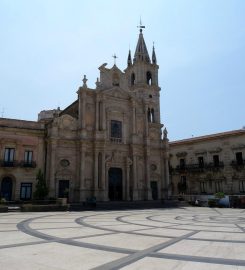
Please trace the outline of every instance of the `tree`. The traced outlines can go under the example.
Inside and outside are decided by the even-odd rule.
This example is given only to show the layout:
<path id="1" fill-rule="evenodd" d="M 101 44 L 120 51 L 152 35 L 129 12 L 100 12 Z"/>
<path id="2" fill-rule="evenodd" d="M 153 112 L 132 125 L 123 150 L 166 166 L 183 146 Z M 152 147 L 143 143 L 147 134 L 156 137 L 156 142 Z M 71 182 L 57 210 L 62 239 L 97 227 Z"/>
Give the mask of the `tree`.
<path id="1" fill-rule="evenodd" d="M 48 188 L 46 184 L 46 182 L 44 178 L 44 176 L 40 168 L 39 170 L 36 177 L 37 182 L 36 185 L 36 189 L 34 193 L 34 198 L 37 199 L 41 200 L 45 199 L 45 198 L 48 194 Z"/>
<path id="2" fill-rule="evenodd" d="M 215 194 L 214 193 L 215 198 L 221 200 L 219 199 L 225 198 L 225 196 L 224 192 L 219 192 Z"/>

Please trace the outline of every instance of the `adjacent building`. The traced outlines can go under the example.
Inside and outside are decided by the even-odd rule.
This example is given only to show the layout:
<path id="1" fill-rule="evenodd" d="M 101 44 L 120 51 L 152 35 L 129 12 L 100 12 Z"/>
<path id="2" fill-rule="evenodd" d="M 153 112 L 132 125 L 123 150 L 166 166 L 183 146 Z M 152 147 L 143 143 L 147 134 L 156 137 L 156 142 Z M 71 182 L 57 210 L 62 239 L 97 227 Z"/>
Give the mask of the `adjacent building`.
<path id="1" fill-rule="evenodd" d="M 245 194 L 245 129 L 241 129 L 228 132 L 221 133 L 172 142 L 169 144 L 170 150 L 170 165 L 171 191 L 173 195 L 182 194 L 213 194 L 219 192 L 223 192 L 227 194 Z"/>

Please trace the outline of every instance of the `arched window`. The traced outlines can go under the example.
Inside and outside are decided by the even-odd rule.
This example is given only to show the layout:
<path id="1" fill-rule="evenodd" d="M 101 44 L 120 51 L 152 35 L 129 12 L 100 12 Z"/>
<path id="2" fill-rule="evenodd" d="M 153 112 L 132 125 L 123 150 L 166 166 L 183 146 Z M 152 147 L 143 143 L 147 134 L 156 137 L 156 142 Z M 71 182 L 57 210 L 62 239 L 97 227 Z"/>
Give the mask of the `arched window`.
<path id="1" fill-rule="evenodd" d="M 154 123 L 155 122 L 154 109 L 151 109 L 151 122 Z"/>
<path id="2" fill-rule="evenodd" d="M 154 109 L 152 109 L 148 108 L 148 122 L 153 123 L 155 122 Z"/>
<path id="3" fill-rule="evenodd" d="M 131 85 L 132 87 L 135 83 L 135 74 L 133 72 L 131 75 Z"/>
<path id="4" fill-rule="evenodd" d="M 148 122 L 151 122 L 151 111 L 149 107 L 148 110 Z"/>
<path id="5" fill-rule="evenodd" d="M 151 72 L 147 71 L 146 76 L 146 81 L 148 85 L 152 85 L 152 76 Z"/>

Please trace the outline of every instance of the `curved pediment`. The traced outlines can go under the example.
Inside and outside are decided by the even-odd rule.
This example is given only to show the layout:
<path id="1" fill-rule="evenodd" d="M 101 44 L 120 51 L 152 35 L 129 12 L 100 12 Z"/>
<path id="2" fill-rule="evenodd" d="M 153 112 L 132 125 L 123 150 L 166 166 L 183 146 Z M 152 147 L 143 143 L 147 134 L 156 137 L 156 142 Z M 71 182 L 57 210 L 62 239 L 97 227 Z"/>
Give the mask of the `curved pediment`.
<path id="1" fill-rule="evenodd" d="M 62 116 L 55 119 L 55 124 L 57 124 L 57 125 L 60 129 L 71 130 L 76 130 L 77 128 L 77 119 L 76 119 L 71 116 L 67 114 L 66 114 L 62 115 Z"/>

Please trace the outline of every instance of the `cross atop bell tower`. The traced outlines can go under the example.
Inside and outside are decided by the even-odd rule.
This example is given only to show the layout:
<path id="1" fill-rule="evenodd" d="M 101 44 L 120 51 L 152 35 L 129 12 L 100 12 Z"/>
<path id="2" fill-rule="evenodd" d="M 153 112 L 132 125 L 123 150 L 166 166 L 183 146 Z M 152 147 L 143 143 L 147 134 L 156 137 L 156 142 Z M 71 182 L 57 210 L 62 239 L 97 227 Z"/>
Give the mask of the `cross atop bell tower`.
<path id="1" fill-rule="evenodd" d="M 146 27 L 142 25 L 142 22 L 140 17 L 140 24 L 136 27 L 140 28 L 140 33 L 142 33 L 142 29 L 144 29 Z"/>

